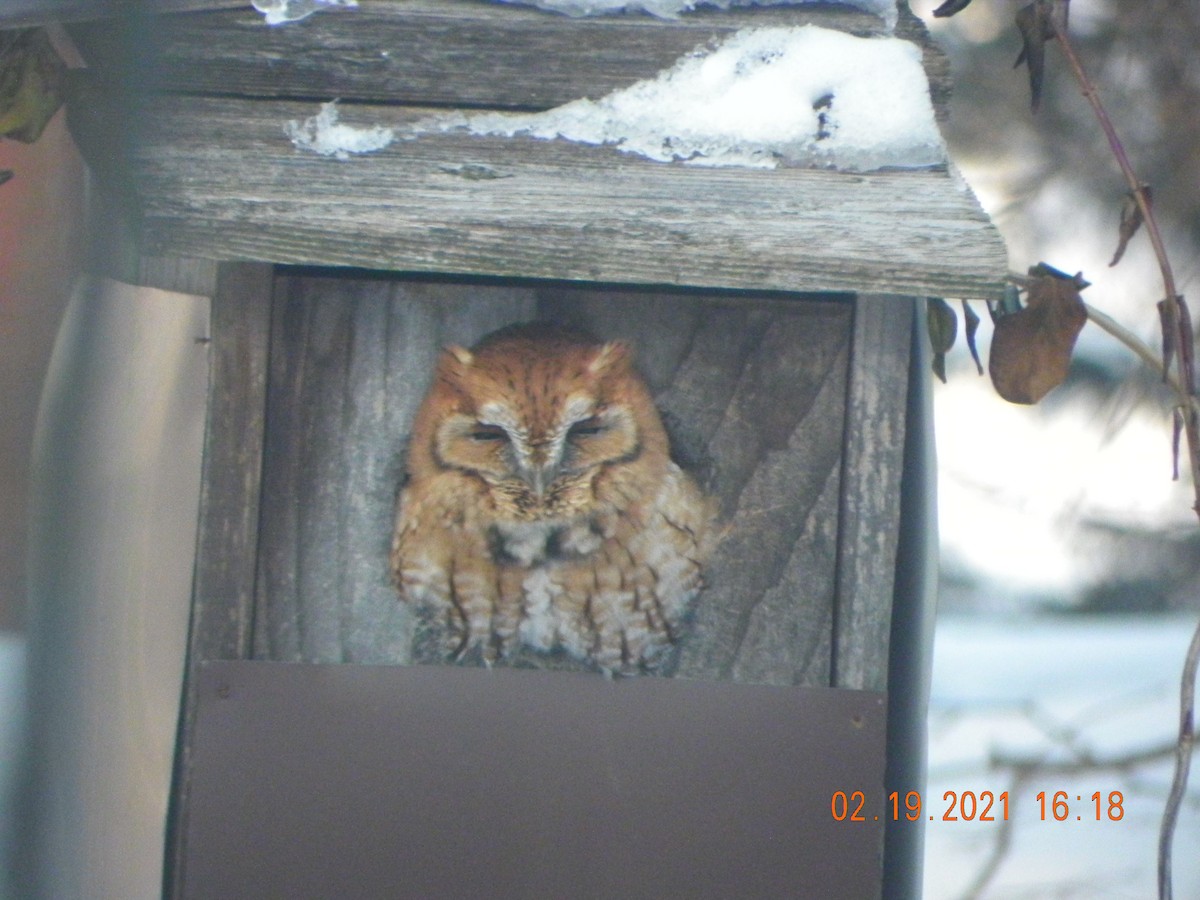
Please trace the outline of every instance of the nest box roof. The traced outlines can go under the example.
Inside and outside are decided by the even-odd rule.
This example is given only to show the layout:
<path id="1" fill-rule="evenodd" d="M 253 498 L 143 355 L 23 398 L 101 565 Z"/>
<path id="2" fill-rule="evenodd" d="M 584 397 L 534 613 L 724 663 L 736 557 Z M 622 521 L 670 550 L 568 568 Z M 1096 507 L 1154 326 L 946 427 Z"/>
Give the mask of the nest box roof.
<path id="1" fill-rule="evenodd" d="M 651 107 L 649 139 L 636 147 L 610 120 L 577 140 L 555 139 L 585 113 L 612 115 L 619 97 L 660 82 L 670 107 L 673 74 L 689 65 L 697 71 L 736 35 L 799 34 L 806 25 L 876 40 L 858 42 L 869 49 L 901 46 L 920 78 L 923 66 L 933 109 L 940 118 L 947 94 L 945 61 L 903 4 L 896 25 L 859 7 L 812 4 L 696 10 L 670 20 L 642 14 L 576 18 L 519 5 L 471 0 L 372 0 L 274 27 L 249 5 L 178 0 L 142 3 L 163 11 L 136 20 L 102 19 L 70 28 L 104 93 L 133 116 L 114 115 L 128 156 L 127 181 L 140 209 L 147 254 L 445 273 L 789 291 L 842 291 L 972 297 L 995 296 L 1007 271 L 1003 242 L 965 185 L 928 149 L 907 158 L 836 156 L 828 151 L 847 142 L 861 110 L 895 105 L 880 99 L 893 78 L 850 85 L 857 63 L 841 76 L 803 71 L 825 39 L 796 50 L 786 84 L 801 94 L 781 95 L 779 117 L 817 123 L 810 141 L 753 144 L 737 165 L 721 165 L 711 136 L 686 145 L 680 136 L 661 107 Z M 762 72 L 791 52 L 786 48 L 733 59 L 728 72 L 756 68 L 722 102 L 763 97 Z M 565 120 L 541 114 L 568 104 Z M 702 92 L 689 120 L 705 112 Z M 115 83 L 132 89 L 117 96 L 106 87 Z"/>

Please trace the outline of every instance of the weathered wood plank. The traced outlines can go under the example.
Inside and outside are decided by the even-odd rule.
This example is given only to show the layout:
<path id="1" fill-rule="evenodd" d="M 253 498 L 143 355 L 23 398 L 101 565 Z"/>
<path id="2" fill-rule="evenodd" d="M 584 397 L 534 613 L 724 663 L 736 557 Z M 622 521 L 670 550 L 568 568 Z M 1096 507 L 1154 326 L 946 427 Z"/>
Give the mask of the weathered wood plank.
<path id="1" fill-rule="evenodd" d="M 459 0 L 363 0 L 357 9 L 323 13 L 280 27 L 265 27 L 263 17 L 250 8 L 201 14 L 158 17 L 131 51 L 147 53 L 154 66 L 156 89 L 266 97 L 342 98 L 422 105 L 546 108 L 583 96 L 596 97 L 657 73 L 693 50 L 745 27 L 814 24 L 863 36 L 887 33 L 880 18 L 850 6 L 816 5 L 720 10 L 702 8 L 670 21 L 646 15 L 571 18 L 517 5 Z M 111 23 L 74 32 L 90 63 L 103 66 L 127 63 L 126 31 Z M 927 48 L 933 47 L 919 22 L 907 13 L 896 32 Z M 928 50 L 937 100 L 946 75 L 940 52 Z"/>
<path id="2" fill-rule="evenodd" d="M 172 97 L 151 101 L 140 118 L 146 129 L 134 162 L 134 178 L 143 205 L 146 253 L 361 267 L 392 270 L 789 291 L 880 291 L 907 295 L 996 296 L 1008 265 L 1001 238 L 968 192 L 942 170 L 890 171 L 862 174 L 795 168 L 756 170 L 657 163 L 604 147 L 522 138 L 479 137 L 452 131 L 399 141 L 376 153 L 341 161 L 296 149 L 284 133 L 283 124 L 315 113 L 311 104 Z M 404 131 L 432 111 L 362 105 L 344 110 L 343 120 L 353 125 L 382 124 Z"/>
<path id="3" fill-rule="evenodd" d="M 634 342 L 642 371 L 664 412 L 676 455 L 719 499 L 731 532 L 708 568 L 708 583 L 678 658 L 678 674 L 690 677 L 778 684 L 830 684 L 838 507 L 851 315 L 850 302 L 744 300 L 646 292 L 602 292 L 558 286 L 528 288 L 289 276 L 283 279 L 275 315 L 254 655 L 286 661 L 404 662 L 409 659 L 412 625 L 388 578 L 387 553 L 409 422 L 427 386 L 437 348 L 448 341 L 468 343 L 501 324 L 540 316 Z M 519 665 L 574 668 L 570 662 L 525 654 Z"/>
<path id="4" fill-rule="evenodd" d="M 0 28 L 18 27 L 108 19 L 155 12 L 177 12 L 191 10 L 210 10 L 250 5 L 244 0 L 5 0 L 0 10 Z"/>
<path id="5" fill-rule="evenodd" d="M 280 277 L 272 346 L 254 657 L 290 661 L 371 663 L 408 661 L 412 623 L 391 582 L 387 561 L 409 424 L 428 386 L 437 352 L 446 343 L 468 344 L 501 325 L 534 317 L 534 299 L 531 290 L 289 276 Z"/>
<path id="6" fill-rule="evenodd" d="M 0 11 L 0 28 L 22 27 L 119 15 L 129 13 L 134 7 L 134 0 L 6 0 Z"/>
<path id="7" fill-rule="evenodd" d="M 220 267 L 212 303 L 211 332 L 212 370 L 201 501 L 201 527 L 197 551 L 197 565 L 190 653 L 198 659 L 236 659 L 248 656 L 259 511 L 259 490 L 264 426 L 269 320 L 272 286 L 272 266 L 225 263 Z"/>
<path id="8" fill-rule="evenodd" d="M 211 297 L 216 293 L 220 264 L 214 260 L 171 257 L 143 257 L 139 258 L 139 284 L 176 292 Z"/>
<path id="9" fill-rule="evenodd" d="M 709 569 L 711 588 L 702 595 L 696 609 L 695 640 L 682 646 L 680 675 L 774 684 L 829 684 L 829 634 L 833 610 L 833 578 L 847 356 L 849 349 L 849 305 L 815 306 L 800 312 L 774 314 L 739 374 L 708 450 L 716 465 L 714 485 L 730 528 Z"/>
<path id="10" fill-rule="evenodd" d="M 885 691 L 886 687 L 901 494 L 900 485 L 904 472 L 904 446 L 907 417 L 908 372 L 912 338 L 913 298 L 865 295 L 857 297 L 854 328 L 854 352 L 850 368 L 848 400 L 846 406 L 846 438 L 840 523 L 833 687 Z"/>
<path id="11" fill-rule="evenodd" d="M 707 490 L 718 498 L 728 533 L 709 566 L 690 632 L 682 645 L 675 675 L 752 683 L 829 685 L 838 507 L 851 302 L 762 301 L 734 303 L 669 295 L 542 291 L 544 313 L 601 334 L 627 336 L 639 343 L 639 363 L 664 413 L 678 460 L 698 475 Z"/>
<path id="12" fill-rule="evenodd" d="M 210 385 L 191 618 L 169 824 L 164 889 L 171 896 L 182 878 L 181 834 L 190 772 L 191 733 L 195 722 L 197 671 L 204 660 L 249 658 L 258 546 L 259 508 L 272 282 L 272 266 L 224 264 L 220 267 L 212 300 Z"/>

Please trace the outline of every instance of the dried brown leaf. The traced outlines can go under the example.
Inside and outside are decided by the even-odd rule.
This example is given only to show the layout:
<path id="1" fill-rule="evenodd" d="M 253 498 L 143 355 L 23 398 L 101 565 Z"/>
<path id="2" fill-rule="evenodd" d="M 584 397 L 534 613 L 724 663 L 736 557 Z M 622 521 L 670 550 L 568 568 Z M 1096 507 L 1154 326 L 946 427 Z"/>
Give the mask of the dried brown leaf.
<path id="1" fill-rule="evenodd" d="M 1180 458 L 1181 436 L 1184 429 L 1184 416 L 1182 408 L 1176 407 L 1173 411 L 1173 425 L 1172 448 L 1173 472 L 1172 480 L 1179 481 L 1180 469 L 1179 464 Z"/>
<path id="2" fill-rule="evenodd" d="M 1069 16 L 1070 0 L 1050 0 L 1052 7 L 1052 15 L 1059 30 L 1065 35 L 1069 26 Z"/>
<path id="3" fill-rule="evenodd" d="M 1143 223 L 1143 217 L 1140 206 L 1137 202 L 1135 192 L 1130 191 L 1125 194 L 1121 209 L 1119 227 L 1119 242 L 1113 257 L 1109 264 L 1110 268 L 1117 265 L 1125 253 L 1128 243 L 1137 232 Z M 1151 192 L 1148 185 L 1143 184 L 1140 188 L 1148 206 L 1151 201 Z"/>
<path id="4" fill-rule="evenodd" d="M 46 125 L 62 103 L 62 86 L 66 67 L 55 51 L 45 31 L 39 28 L 19 30 L 5 45 L 0 57 L 0 137 L 7 137 L 26 143 L 32 143 L 40 136 Z"/>
<path id="5" fill-rule="evenodd" d="M 976 337 L 980 319 L 968 302 L 963 299 L 962 304 L 964 317 L 965 335 L 968 348 L 975 363 L 980 376 L 984 375 L 984 368 L 977 348 Z"/>
<path id="6" fill-rule="evenodd" d="M 970 4 L 971 0 L 946 0 L 942 4 L 933 11 L 932 15 L 939 18 L 952 16 L 963 10 Z"/>
<path id="7" fill-rule="evenodd" d="M 1159 314 L 1162 345 L 1162 372 L 1164 384 L 1168 381 L 1171 368 L 1174 361 L 1178 335 L 1177 327 L 1170 314 L 1170 307 L 1165 299 L 1157 303 L 1157 309 Z"/>
<path id="8" fill-rule="evenodd" d="M 1022 39 L 1022 48 L 1014 65 L 1014 69 L 1024 63 L 1028 66 L 1031 95 L 1031 109 L 1036 113 L 1040 105 L 1044 68 L 1044 42 L 1053 34 L 1045 35 L 1045 22 L 1044 3 L 1035 2 L 1017 11 L 1015 20 Z"/>
<path id="9" fill-rule="evenodd" d="M 1162 358 L 1163 380 L 1167 381 L 1172 366 L 1178 352 L 1181 382 L 1188 393 L 1193 396 L 1197 393 L 1194 350 L 1195 344 L 1195 333 L 1188 306 L 1183 295 L 1177 295 L 1175 307 L 1178 318 L 1174 318 L 1171 313 L 1171 307 L 1165 299 L 1158 302 L 1157 307 L 1159 313 L 1162 344 Z"/>
<path id="10" fill-rule="evenodd" d="M 1086 309 L 1079 296 L 1078 277 L 1061 277 L 1035 266 L 1028 283 L 1027 304 L 1021 311 L 997 319 L 989 357 L 989 369 L 994 386 L 1001 397 L 1013 403 L 1034 404 L 1066 378 L 1075 342 L 1087 319 Z"/>
<path id="11" fill-rule="evenodd" d="M 1189 395 L 1196 396 L 1197 390 L 1195 364 L 1195 331 L 1188 306 L 1183 295 L 1177 295 L 1176 300 L 1180 318 L 1179 323 L 1179 330 L 1181 350 L 1180 357 L 1181 371 L 1185 389 Z"/>
<path id="12" fill-rule="evenodd" d="M 1014 283 L 1005 284 L 1003 294 L 1000 300 L 987 300 L 987 307 L 993 324 L 1001 318 L 1019 311 L 1023 308 L 1020 299 L 1020 288 Z M 1024 278 L 1020 282 L 1024 284 Z"/>
<path id="13" fill-rule="evenodd" d="M 931 368 L 936 377 L 945 385 L 948 380 L 946 372 L 946 353 L 934 353 L 931 363 Z"/>
<path id="14" fill-rule="evenodd" d="M 957 335 L 957 316 L 947 302 L 940 298 L 930 298 L 928 302 L 927 327 L 933 354 L 932 367 L 934 372 L 942 382 L 946 383 L 945 356 L 954 345 Z"/>
<path id="15" fill-rule="evenodd" d="M 1014 65 L 1014 69 L 1024 63 L 1028 66 L 1031 92 L 1031 109 L 1036 113 L 1040 105 L 1044 73 L 1044 43 L 1055 36 L 1055 24 L 1065 32 L 1069 9 L 1069 0 L 1034 0 L 1016 13 L 1015 21 L 1022 38 L 1022 48 Z"/>

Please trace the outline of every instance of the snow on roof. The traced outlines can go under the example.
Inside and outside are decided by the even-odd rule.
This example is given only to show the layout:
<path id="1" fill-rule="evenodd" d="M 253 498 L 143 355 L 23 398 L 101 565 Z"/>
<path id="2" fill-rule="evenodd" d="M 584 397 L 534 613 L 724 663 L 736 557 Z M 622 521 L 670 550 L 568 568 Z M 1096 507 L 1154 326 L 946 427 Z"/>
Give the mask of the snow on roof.
<path id="1" fill-rule="evenodd" d="M 364 153 L 382 149 L 394 140 L 393 129 L 377 125 L 365 128 L 340 123 L 336 100 L 321 105 L 319 113 L 302 121 L 292 120 L 285 123 L 284 130 L 295 146 L 299 148 L 345 160 L 352 154 Z"/>
<path id="2" fill-rule="evenodd" d="M 715 7 L 722 9 L 733 7 L 785 5 L 796 5 L 808 2 L 829 2 L 829 0 L 497 0 L 503 2 L 530 5 L 572 16 L 587 16 L 626 12 L 644 11 L 660 17 L 671 18 L 700 6 Z M 889 29 L 894 27 L 897 16 L 896 0 L 840 0 L 845 3 L 879 15 L 886 21 Z"/>
<path id="3" fill-rule="evenodd" d="M 608 145 L 655 160 L 719 166 L 774 167 L 782 163 L 863 170 L 891 167 L 924 167 L 945 162 L 945 148 L 936 124 L 919 46 L 893 37 L 862 38 L 814 26 L 743 29 L 714 48 L 698 50 L 680 59 L 672 68 L 595 101 L 585 98 L 536 114 L 488 113 L 443 115 L 421 122 L 412 135 L 463 128 L 478 135 L 521 135 Z"/>
<path id="4" fill-rule="evenodd" d="M 305 18 L 321 8 L 334 6 L 349 7 L 358 7 L 358 0 L 252 0 L 253 7 L 264 15 L 266 24 L 275 25 Z"/>
<path id="5" fill-rule="evenodd" d="M 796 5 L 815 2 L 830 2 L 830 0 L 497 0 L 497 1 L 531 6 L 576 17 L 643 11 L 664 18 L 675 18 L 681 13 L 703 6 L 724 9 L 735 7 Z M 253 7 L 264 15 L 267 24 L 272 25 L 303 19 L 321 8 L 334 6 L 357 7 L 357 0 L 252 0 Z M 832 0 L 857 7 L 880 16 L 891 30 L 897 22 L 896 0 Z"/>

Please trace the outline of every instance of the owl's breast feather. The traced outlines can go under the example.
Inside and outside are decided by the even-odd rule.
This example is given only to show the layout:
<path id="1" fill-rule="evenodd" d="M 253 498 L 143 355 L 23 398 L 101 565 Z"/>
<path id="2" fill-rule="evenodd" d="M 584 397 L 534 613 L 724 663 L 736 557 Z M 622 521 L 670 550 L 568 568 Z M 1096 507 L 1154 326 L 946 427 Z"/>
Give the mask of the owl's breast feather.
<path id="1" fill-rule="evenodd" d="M 585 557 L 599 549 L 604 539 L 604 531 L 595 517 L 581 517 L 571 520 L 551 520 L 496 522 L 489 530 L 489 546 L 494 560 L 500 565 L 515 565 L 528 568 L 557 561 L 563 561 Z"/>

